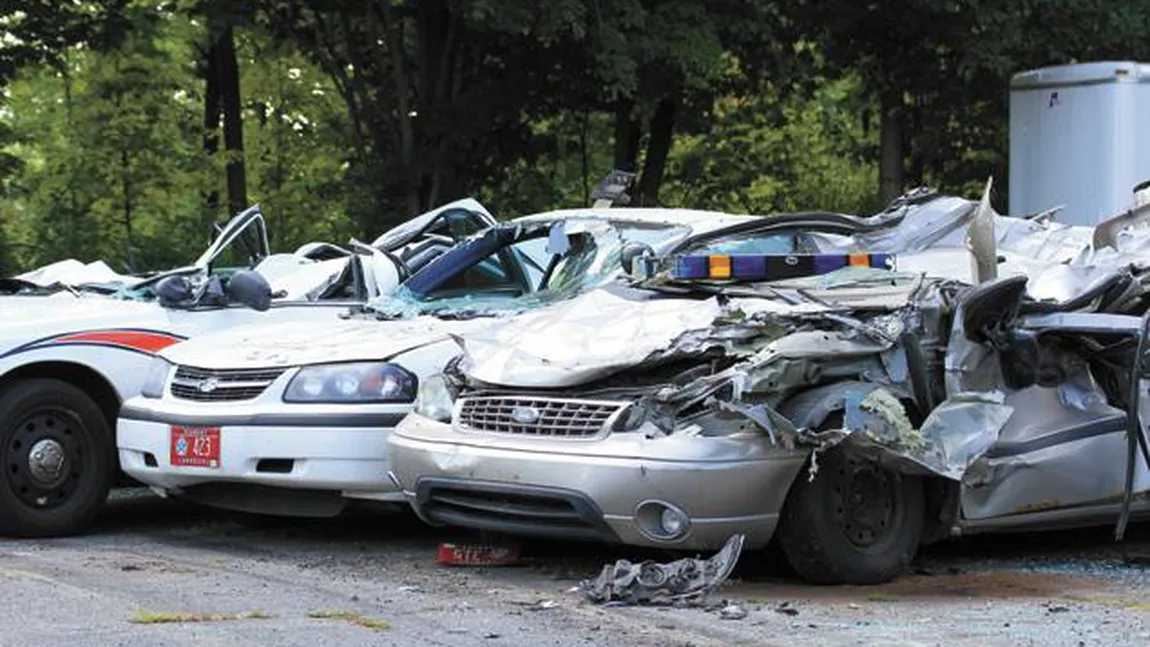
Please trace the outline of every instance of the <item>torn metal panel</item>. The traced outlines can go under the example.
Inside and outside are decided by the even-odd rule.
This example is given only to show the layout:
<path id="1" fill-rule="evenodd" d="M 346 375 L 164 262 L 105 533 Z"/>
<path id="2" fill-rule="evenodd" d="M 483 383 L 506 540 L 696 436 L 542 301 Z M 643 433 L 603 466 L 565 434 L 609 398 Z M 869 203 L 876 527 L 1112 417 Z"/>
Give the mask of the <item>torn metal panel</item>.
<path id="1" fill-rule="evenodd" d="M 859 236 L 853 242 L 855 248 L 876 251 L 918 252 L 936 245 L 969 223 L 975 212 L 976 205 L 969 200 L 951 196 L 938 196 L 924 203 L 898 204 L 893 209 L 904 212 L 905 216 L 895 229 Z"/>
<path id="2" fill-rule="evenodd" d="M 973 256 L 973 263 L 974 283 L 978 284 L 995 279 L 998 272 L 998 256 L 995 244 L 994 214 L 990 206 L 990 193 L 993 180 L 989 180 L 984 191 L 982 198 L 967 231 L 967 245 Z"/>
<path id="3" fill-rule="evenodd" d="M 909 459 L 938 475 L 958 481 L 971 463 L 990 447 L 1013 412 L 1013 408 L 1002 403 L 1001 394 L 967 393 L 952 396 L 933 409 L 917 430 L 897 427 L 898 435 L 891 439 L 880 439 L 879 445 L 887 450 Z"/>
<path id="4" fill-rule="evenodd" d="M 905 397 L 884 388 L 864 384 L 842 390 L 838 400 L 826 399 L 817 403 L 823 408 L 808 420 L 821 424 L 833 410 L 842 410 L 842 427 L 796 429 L 777 420 L 782 417 L 763 406 L 723 405 L 750 417 L 760 425 L 771 424 L 769 432 L 773 441 L 778 436 L 781 445 L 790 447 L 806 445 L 821 451 L 845 442 L 855 450 L 897 470 L 917 474 L 932 474 L 957 481 L 961 479 L 968 466 L 992 444 L 1011 413 L 1013 408 L 1002 404 L 1000 399 L 982 394 L 965 394 L 947 400 L 934 409 L 921 426 L 915 426 L 904 405 Z"/>

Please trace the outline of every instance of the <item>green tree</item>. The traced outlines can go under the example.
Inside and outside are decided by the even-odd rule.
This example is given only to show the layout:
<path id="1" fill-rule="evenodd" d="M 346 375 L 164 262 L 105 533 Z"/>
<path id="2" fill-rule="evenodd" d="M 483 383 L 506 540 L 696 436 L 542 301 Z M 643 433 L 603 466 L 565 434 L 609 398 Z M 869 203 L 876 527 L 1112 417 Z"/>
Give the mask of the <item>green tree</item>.
<path id="1" fill-rule="evenodd" d="M 286 250 L 312 240 L 342 241 L 356 234 L 370 237 L 381 232 L 357 231 L 347 216 L 346 184 L 343 179 L 347 169 L 347 111 L 331 79 L 288 43 L 274 40 L 257 30 L 247 30 L 238 40 L 238 55 L 243 72 L 241 83 L 245 90 L 244 111 L 250 116 L 244 120 L 248 182 L 251 197 L 260 204 L 268 223 L 270 240 L 277 249 Z"/>
<path id="2" fill-rule="evenodd" d="M 850 212 L 867 212 L 877 207 L 873 191 L 878 166 L 869 160 L 877 144 L 875 131 L 866 129 L 861 116 L 869 107 L 857 76 L 836 80 L 821 79 L 815 92 L 808 94 L 797 87 L 782 90 L 768 83 L 760 92 L 743 96 L 724 96 L 717 99 L 707 130 L 680 137 L 671 155 L 665 201 L 668 205 L 756 213 L 803 210 L 814 208 Z"/>
<path id="3" fill-rule="evenodd" d="M 189 28 L 188 22 L 141 9 L 131 14 L 133 28 L 120 49 L 107 53 L 81 48 L 68 51 L 52 64 L 33 69 L 9 87 L 9 115 L 7 122 L 19 141 L 8 150 L 24 160 L 24 168 L 7 181 L 3 221 L 20 246 L 17 253 L 25 265 L 71 256 L 108 259 L 123 268 L 162 267 L 189 260 L 188 243 L 202 248 L 207 231 L 198 228 L 196 195 L 209 170 L 200 153 L 194 103 L 188 101 L 185 89 L 192 82 L 186 40 L 175 33 Z"/>

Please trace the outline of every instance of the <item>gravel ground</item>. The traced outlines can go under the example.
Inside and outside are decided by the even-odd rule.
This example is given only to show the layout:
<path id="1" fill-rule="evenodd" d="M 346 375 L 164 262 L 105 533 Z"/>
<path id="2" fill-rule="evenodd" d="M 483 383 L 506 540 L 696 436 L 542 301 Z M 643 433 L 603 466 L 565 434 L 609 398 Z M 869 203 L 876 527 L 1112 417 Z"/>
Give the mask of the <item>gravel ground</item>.
<path id="1" fill-rule="evenodd" d="M 0 646 L 150 645 L 298 645 L 307 647 L 369 645 L 625 645 L 696 646 L 725 645 L 1132 645 L 1150 646 L 1150 525 L 1133 525 L 1126 542 L 1114 544 L 1108 527 L 1085 531 L 970 538 L 928 548 L 907 577 L 876 587 L 809 587 L 788 578 L 768 555 L 745 555 L 734 579 L 714 596 L 746 609 L 747 617 L 731 621 L 705 609 L 603 608 L 587 604 L 568 590 L 618 557 L 664 559 L 668 556 L 591 545 L 527 542 L 521 566 L 496 568 L 439 567 L 432 561 L 438 541 L 468 536 L 424 527 L 408 514 L 370 515 L 319 521 L 272 520 L 222 513 L 143 496 L 116 500 L 89 536 L 46 541 L 0 541 Z"/>

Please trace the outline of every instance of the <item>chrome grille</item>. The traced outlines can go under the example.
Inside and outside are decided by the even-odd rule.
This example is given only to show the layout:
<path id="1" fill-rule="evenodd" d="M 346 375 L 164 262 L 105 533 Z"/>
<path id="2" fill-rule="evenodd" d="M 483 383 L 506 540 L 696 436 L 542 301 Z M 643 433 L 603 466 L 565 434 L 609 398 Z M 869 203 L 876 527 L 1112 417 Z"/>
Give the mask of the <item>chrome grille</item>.
<path id="1" fill-rule="evenodd" d="M 225 369 L 219 370 L 198 368 L 187 366 L 178 366 L 170 386 L 172 395 L 177 398 L 198 401 L 238 401 L 254 399 L 263 393 L 286 369 L 281 368 L 265 369 Z"/>
<path id="2" fill-rule="evenodd" d="M 627 406 L 626 402 L 500 396 L 465 398 L 460 403 L 458 422 L 464 429 L 487 432 L 550 437 L 585 438 L 598 435 L 613 417 Z"/>

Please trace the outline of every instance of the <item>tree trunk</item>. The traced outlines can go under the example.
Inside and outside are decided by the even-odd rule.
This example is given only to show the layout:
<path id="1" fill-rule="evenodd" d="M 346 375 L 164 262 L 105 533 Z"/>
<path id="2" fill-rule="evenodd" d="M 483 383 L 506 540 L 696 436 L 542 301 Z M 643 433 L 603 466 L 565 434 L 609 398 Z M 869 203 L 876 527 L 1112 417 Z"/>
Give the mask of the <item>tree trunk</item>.
<path id="1" fill-rule="evenodd" d="M 631 172 L 636 171 L 640 133 L 638 121 L 633 117 L 634 103 L 630 100 L 619 100 L 616 106 L 614 137 L 614 169 Z"/>
<path id="2" fill-rule="evenodd" d="M 880 135 L 881 148 L 880 161 L 879 195 L 881 201 L 884 205 L 903 192 L 903 122 L 905 116 L 902 94 L 896 91 L 887 91 L 881 96 Z"/>
<path id="3" fill-rule="evenodd" d="M 663 178 L 666 162 L 672 142 L 678 101 L 678 96 L 666 96 L 660 100 L 651 120 L 646 154 L 644 158 L 643 171 L 639 181 L 638 190 L 638 206 L 656 206 L 658 202 L 658 194 Z"/>
<path id="4" fill-rule="evenodd" d="M 923 141 L 921 136 L 926 130 L 923 124 L 925 107 L 921 99 L 916 98 L 912 103 L 910 113 L 904 123 L 909 122 L 910 139 L 907 143 L 909 149 L 908 153 L 909 157 L 908 169 L 904 177 L 904 187 L 919 187 L 925 184 L 925 174 L 928 163 L 928 158 L 934 151 Z M 919 135 L 916 140 L 915 134 Z"/>
<path id="5" fill-rule="evenodd" d="M 404 175 L 407 179 L 404 191 L 406 198 L 409 217 L 421 211 L 420 189 L 422 182 L 422 174 L 415 167 L 415 131 L 411 106 L 412 90 L 403 54 L 404 47 L 400 22 L 395 15 L 390 0 L 381 0 L 378 4 L 386 35 L 391 60 L 400 144 L 400 158 Z M 427 66 L 426 60 L 420 63 Z"/>
<path id="6" fill-rule="evenodd" d="M 235 48 L 233 30 L 231 26 L 226 26 L 214 46 L 219 48 L 219 73 L 218 81 L 224 119 L 224 145 L 228 154 L 227 171 L 227 183 L 229 210 L 230 215 L 235 215 L 248 206 L 246 191 L 246 173 L 244 157 L 243 129 L 241 107 L 241 92 L 238 65 Z"/>
<path id="7" fill-rule="evenodd" d="M 120 154 L 121 171 L 122 211 L 126 242 L 126 254 L 125 263 L 132 272 L 140 271 L 136 262 L 133 236 L 134 194 L 131 171 L 132 167 L 130 154 L 127 149 L 121 149 Z"/>
<path id="8" fill-rule="evenodd" d="M 583 194 L 581 204 L 586 205 L 590 204 L 589 164 L 588 145 L 589 110 L 584 108 L 580 115 L 579 128 L 580 156 L 580 165 Z"/>
<path id="9" fill-rule="evenodd" d="M 206 51 L 205 83 L 203 127 L 203 150 L 208 159 L 214 158 L 219 149 L 219 131 L 221 111 L 220 96 L 218 79 L 219 75 L 218 49 L 213 42 Z M 204 210 L 205 218 L 204 225 L 210 226 L 219 208 L 219 192 L 213 188 L 204 194 Z"/>

